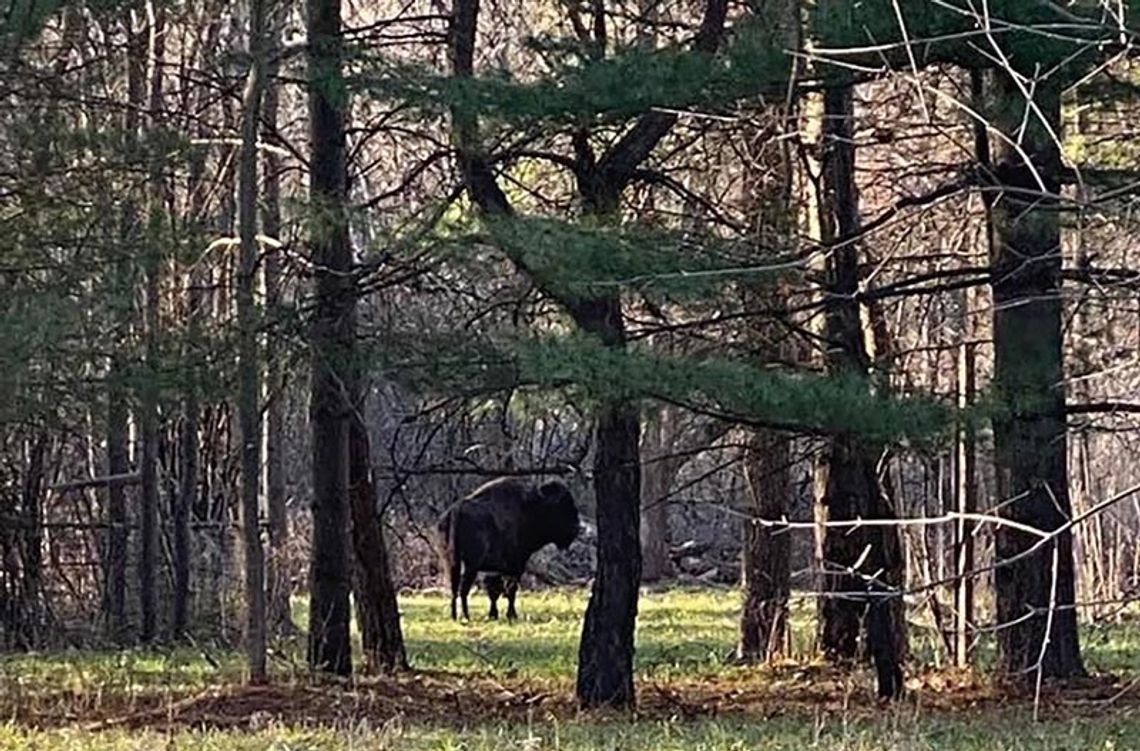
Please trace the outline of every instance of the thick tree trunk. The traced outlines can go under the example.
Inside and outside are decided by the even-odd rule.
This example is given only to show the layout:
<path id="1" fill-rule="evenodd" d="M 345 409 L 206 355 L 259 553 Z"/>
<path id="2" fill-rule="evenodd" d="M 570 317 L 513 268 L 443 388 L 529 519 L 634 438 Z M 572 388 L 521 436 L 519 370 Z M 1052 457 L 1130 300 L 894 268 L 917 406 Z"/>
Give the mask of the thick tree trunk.
<path id="1" fill-rule="evenodd" d="M 354 284 L 349 275 L 352 265 L 346 213 L 347 181 L 341 29 L 341 6 L 339 0 L 307 0 L 309 49 L 309 102 L 311 153 L 310 199 L 316 216 L 311 224 L 310 251 L 316 278 L 316 305 L 310 333 L 312 354 L 311 415 L 312 428 L 313 534 L 310 573 L 310 606 L 308 660 L 310 669 L 344 675 L 351 674 L 351 645 L 349 639 L 351 573 L 349 549 L 349 439 L 351 408 L 348 386 L 354 353 Z"/>
<path id="2" fill-rule="evenodd" d="M 244 95 L 239 180 L 239 219 L 240 253 L 236 296 L 239 337 L 238 379 L 239 389 L 238 404 L 241 446 L 241 496 L 246 608 L 247 617 L 245 634 L 247 658 L 251 682 L 257 684 L 266 682 L 266 628 L 264 558 L 260 530 L 261 422 L 260 401 L 261 365 L 257 344 L 258 317 L 254 299 L 257 271 L 258 137 L 262 95 L 265 83 L 266 53 L 266 0 L 252 0 L 250 7 L 250 50 L 252 58 Z"/>
<path id="3" fill-rule="evenodd" d="M 1007 136 L 1019 142 L 1032 161 L 1030 166 L 1000 139 L 995 139 L 995 173 L 1001 193 L 993 205 L 994 384 L 1007 409 L 993 419 L 998 497 L 1002 517 L 1049 532 L 1063 526 L 1071 515 L 1068 481 L 1060 269 L 1062 265 L 1061 237 L 1057 199 L 1060 189 L 1061 156 L 1054 136 L 1061 130 L 1060 93 L 1054 84 L 1036 86 L 1036 108 L 1025 115 L 1024 95 L 1008 76 L 998 74 L 993 93 L 995 123 Z M 1072 536 L 1067 530 L 1033 553 L 1027 552 L 1040 538 L 1000 525 L 996 532 L 996 566 L 994 578 L 998 620 L 1004 627 L 997 632 L 1002 668 L 1016 677 L 1038 667 L 1044 677 L 1083 675 L 1075 608 Z"/>
<path id="4" fill-rule="evenodd" d="M 790 569 L 791 539 L 786 529 L 764 525 L 746 519 L 742 522 L 743 538 L 742 583 L 744 599 L 740 622 L 740 638 L 737 649 L 737 658 L 747 661 L 766 660 L 782 651 L 787 633 L 788 604 L 790 593 Z M 749 503 L 747 510 L 752 517 L 767 520 L 777 520 L 785 516 L 790 492 L 790 450 L 788 436 L 771 431 L 756 431 L 751 438 L 745 465 Z"/>
<path id="5" fill-rule="evenodd" d="M 638 454 L 639 413 L 635 404 L 608 404 L 599 410 L 596 432 L 595 489 L 597 504 L 597 569 L 584 621 L 578 656 L 577 699 L 583 707 L 610 706 L 619 707 L 631 705 L 635 699 L 633 679 L 634 635 L 641 568 L 639 540 L 639 477 Z"/>
<path id="6" fill-rule="evenodd" d="M 394 672 L 408 668 L 400 620 L 396 593 L 381 521 L 376 508 L 376 493 L 371 461 L 369 436 L 363 420 L 364 402 L 362 397 L 358 402 L 358 414 L 352 421 L 350 442 L 351 462 L 351 477 L 352 535 L 354 554 L 354 596 L 362 639 L 366 672 L 370 674 Z"/>
<path id="7" fill-rule="evenodd" d="M 866 619 L 867 645 L 879 671 L 879 694 L 895 697 L 902 689 L 899 668 L 905 636 L 904 606 L 898 594 L 904 577 L 901 541 L 896 527 L 876 526 L 851 528 L 827 528 L 823 548 L 823 577 L 824 597 L 821 610 L 820 636 L 823 653 L 831 659 L 849 659 L 857 656 L 860 631 Z M 855 298 L 859 283 L 858 235 L 860 228 L 855 171 L 853 86 L 833 86 L 824 95 L 822 161 L 823 191 L 819 224 L 823 242 L 838 242 L 829 260 L 828 279 L 830 295 L 826 310 L 829 372 L 868 377 L 873 339 L 864 329 L 859 302 Z M 894 507 L 876 472 L 883 447 L 853 436 L 839 435 L 832 439 L 826 455 L 827 479 L 823 502 L 828 522 L 895 518 Z"/>

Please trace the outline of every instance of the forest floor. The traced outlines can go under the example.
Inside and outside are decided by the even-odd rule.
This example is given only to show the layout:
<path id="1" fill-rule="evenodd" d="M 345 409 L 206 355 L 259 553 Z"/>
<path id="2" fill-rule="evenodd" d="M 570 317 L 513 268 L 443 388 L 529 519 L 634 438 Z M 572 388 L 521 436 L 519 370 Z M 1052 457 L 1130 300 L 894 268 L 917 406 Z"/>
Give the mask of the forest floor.
<path id="1" fill-rule="evenodd" d="M 646 594 L 639 609 L 637 667 L 639 701 L 636 713 L 579 713 L 572 700 L 577 644 L 586 591 L 564 589 L 520 595 L 520 623 L 488 622 L 481 593 L 472 598 L 473 622 L 452 623 L 442 593 L 413 593 L 400 599 L 413 673 L 402 676 L 317 685 L 307 680 L 300 641 L 276 643 L 272 655 L 273 681 L 269 687 L 244 686 L 239 652 L 209 645 L 132 651 L 58 651 L 0 658 L 0 749 L 140 750 L 145 749 L 468 749 L 567 749 L 756 749 L 811 748 L 825 751 L 959 749 L 1140 749 L 1140 620 L 1120 619 L 1082 631 L 1086 660 L 1094 679 L 1062 688 L 1046 686 L 1040 695 L 1011 695 L 972 673 L 940 668 L 935 634 L 914 624 L 907 698 L 889 709 L 876 705 L 870 670 L 838 670 L 810 660 L 810 603 L 798 602 L 793 620 L 792 658 L 775 666 L 738 666 L 731 658 L 739 599 L 732 589 L 677 589 Z M 992 649 L 984 643 L 978 653 L 983 664 L 992 658 Z"/>

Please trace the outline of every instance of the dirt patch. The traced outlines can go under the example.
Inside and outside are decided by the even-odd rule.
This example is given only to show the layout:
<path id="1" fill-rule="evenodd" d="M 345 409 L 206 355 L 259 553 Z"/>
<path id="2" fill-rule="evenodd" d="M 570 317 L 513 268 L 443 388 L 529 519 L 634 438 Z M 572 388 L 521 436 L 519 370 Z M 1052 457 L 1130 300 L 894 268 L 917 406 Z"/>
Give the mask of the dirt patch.
<path id="1" fill-rule="evenodd" d="M 419 672 L 392 677 L 320 684 L 224 685 L 193 695 L 152 694 L 88 696 L 61 692 L 22 697 L 0 696 L 0 716 L 20 725 L 38 728 L 77 726 L 92 730 L 116 728 L 202 728 L 252 730 L 272 724 L 299 726 L 336 726 L 366 720 L 375 725 L 396 719 L 413 723 L 465 727 L 490 721 L 515 722 L 581 719 L 569 682 L 505 681 L 469 675 Z M 639 684 L 639 703 L 632 715 L 640 719 L 691 720 L 704 717 L 743 716 L 755 719 L 784 715 L 808 717 L 841 713 L 849 717 L 868 717 L 886 711 L 874 698 L 866 674 L 825 666 L 763 667 L 734 678 L 696 678 L 665 682 L 643 681 Z M 939 671 L 912 678 L 900 709 L 939 713 L 1033 710 L 1033 693 L 997 686 L 966 673 Z M 1140 680 L 1091 679 L 1059 686 L 1045 686 L 1038 705 L 1043 718 L 1099 717 L 1113 710 L 1135 711 L 1140 705 Z M 630 719 L 630 712 L 591 712 L 591 720 Z"/>

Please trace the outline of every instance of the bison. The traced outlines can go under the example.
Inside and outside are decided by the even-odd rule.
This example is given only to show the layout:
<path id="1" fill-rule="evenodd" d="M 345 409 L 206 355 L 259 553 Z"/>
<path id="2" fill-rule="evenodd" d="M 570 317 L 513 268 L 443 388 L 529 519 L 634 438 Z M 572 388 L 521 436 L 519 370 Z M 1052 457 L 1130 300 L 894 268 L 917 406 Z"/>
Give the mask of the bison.
<path id="1" fill-rule="evenodd" d="M 505 591 L 508 601 L 507 617 L 511 620 L 517 618 L 515 604 L 518 582 L 532 554 L 552 541 L 561 551 L 567 549 L 579 533 L 579 518 L 574 498 L 566 486 L 558 482 L 549 482 L 538 487 L 515 479 L 501 478 L 484 484 L 453 505 L 441 516 L 438 526 L 451 593 L 451 618 L 457 619 L 456 598 L 461 599 L 464 619 L 469 619 L 467 596 L 479 572 L 494 574 L 484 580 L 491 603 L 489 618 L 498 617 L 497 600 Z"/>

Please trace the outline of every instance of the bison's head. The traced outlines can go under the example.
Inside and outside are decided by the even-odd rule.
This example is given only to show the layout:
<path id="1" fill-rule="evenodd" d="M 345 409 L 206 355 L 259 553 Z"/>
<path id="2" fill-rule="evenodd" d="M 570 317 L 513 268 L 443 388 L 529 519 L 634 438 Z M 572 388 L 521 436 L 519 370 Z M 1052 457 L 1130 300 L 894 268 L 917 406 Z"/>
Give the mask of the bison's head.
<path id="1" fill-rule="evenodd" d="M 538 493 L 546 515 L 545 519 L 553 541 L 559 549 L 566 550 L 577 536 L 579 531 L 579 518 L 575 500 L 566 486 L 559 482 L 549 482 L 539 488 Z"/>

